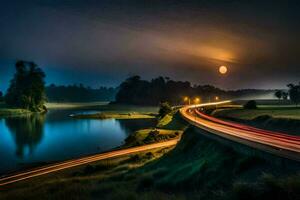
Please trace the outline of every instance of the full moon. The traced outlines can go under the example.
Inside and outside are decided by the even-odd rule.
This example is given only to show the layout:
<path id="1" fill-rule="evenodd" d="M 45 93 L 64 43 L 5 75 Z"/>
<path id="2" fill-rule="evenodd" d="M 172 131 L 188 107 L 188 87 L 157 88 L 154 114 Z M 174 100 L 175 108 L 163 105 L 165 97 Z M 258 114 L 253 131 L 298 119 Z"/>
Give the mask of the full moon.
<path id="1" fill-rule="evenodd" d="M 220 66 L 219 68 L 219 72 L 222 74 L 226 74 L 227 72 L 227 67 L 225 66 Z"/>

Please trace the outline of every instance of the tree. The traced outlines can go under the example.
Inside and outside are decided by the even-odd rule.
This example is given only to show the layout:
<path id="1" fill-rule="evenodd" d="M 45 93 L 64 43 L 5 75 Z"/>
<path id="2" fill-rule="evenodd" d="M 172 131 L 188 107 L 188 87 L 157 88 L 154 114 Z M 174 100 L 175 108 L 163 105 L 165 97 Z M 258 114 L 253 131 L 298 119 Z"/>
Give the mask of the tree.
<path id="1" fill-rule="evenodd" d="M 286 85 L 289 87 L 289 92 L 288 90 L 289 96 L 291 101 L 296 104 L 296 107 L 300 102 L 300 82 L 298 85 L 290 84 Z"/>
<path id="2" fill-rule="evenodd" d="M 247 102 L 243 105 L 244 109 L 256 109 L 257 108 L 257 104 L 255 100 L 251 100 Z"/>
<path id="3" fill-rule="evenodd" d="M 283 96 L 283 92 L 280 90 L 276 90 L 276 93 L 275 91 L 274 96 L 280 100 L 282 97 Z"/>
<path id="4" fill-rule="evenodd" d="M 45 74 L 36 64 L 32 62 L 22 61 L 16 61 L 16 72 L 13 78 L 10 83 L 5 99 L 6 104 L 10 106 L 15 107 L 26 109 L 33 111 L 45 111 L 44 103 L 46 98 L 45 95 L 45 81 L 44 83 Z"/>
<path id="5" fill-rule="evenodd" d="M 159 115 L 160 118 L 162 118 L 168 114 L 172 112 L 172 108 L 168 102 L 164 102 L 160 104 Z"/>
<path id="6" fill-rule="evenodd" d="M 282 96 L 283 100 L 287 100 L 288 98 L 288 92 L 282 92 Z"/>
<path id="7" fill-rule="evenodd" d="M 0 90 L 0 101 L 3 101 L 3 94 Z"/>

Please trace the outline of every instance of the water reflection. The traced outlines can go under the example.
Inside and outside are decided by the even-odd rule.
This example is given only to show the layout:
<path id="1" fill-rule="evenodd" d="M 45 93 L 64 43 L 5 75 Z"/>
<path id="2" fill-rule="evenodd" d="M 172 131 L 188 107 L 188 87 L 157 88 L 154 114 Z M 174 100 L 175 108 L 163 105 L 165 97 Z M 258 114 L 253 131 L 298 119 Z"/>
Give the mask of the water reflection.
<path id="1" fill-rule="evenodd" d="M 125 119 L 123 120 L 118 120 L 122 129 L 127 133 L 131 133 L 136 131 L 140 129 L 144 129 L 152 127 L 156 125 L 156 119 L 137 119 L 133 120 L 129 119 L 130 120 Z"/>
<path id="2" fill-rule="evenodd" d="M 38 115 L 32 115 L 24 117 L 8 118 L 5 119 L 5 123 L 7 127 L 8 127 L 14 138 L 16 145 L 16 155 L 21 158 L 24 156 L 25 149 L 28 148 L 29 155 L 30 154 L 32 154 L 36 146 L 41 140 L 43 137 L 43 131 L 45 119 L 45 115 L 40 115 L 36 114 Z"/>
<path id="3" fill-rule="evenodd" d="M 139 129 L 151 127 L 155 124 L 155 120 L 151 119 L 125 120 L 116 120 L 112 119 L 104 120 L 87 119 L 81 120 L 77 120 L 68 116 L 71 114 L 88 111 L 72 110 L 52 110 L 45 115 L 33 115 L 24 117 L 0 119 L 0 160 L 5 161 L 0 164 L 0 175 L 6 173 L 21 169 L 27 166 L 32 166 L 32 164 L 44 163 L 64 160 L 101 152 L 115 148 L 123 144 L 128 135 Z"/>

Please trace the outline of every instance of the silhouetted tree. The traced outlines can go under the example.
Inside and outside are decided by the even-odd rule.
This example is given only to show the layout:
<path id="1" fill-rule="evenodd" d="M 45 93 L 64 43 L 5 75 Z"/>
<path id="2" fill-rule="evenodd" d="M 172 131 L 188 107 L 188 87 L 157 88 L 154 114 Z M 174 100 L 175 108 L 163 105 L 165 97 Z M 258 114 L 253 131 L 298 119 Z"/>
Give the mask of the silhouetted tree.
<path id="1" fill-rule="evenodd" d="M 280 90 L 276 90 L 276 93 L 275 91 L 274 96 L 280 100 L 282 97 L 283 96 L 283 92 Z"/>
<path id="2" fill-rule="evenodd" d="M 168 114 L 172 112 L 172 108 L 168 102 L 164 102 L 160 104 L 159 115 L 160 119 L 161 118 Z"/>
<path id="3" fill-rule="evenodd" d="M 247 102 L 243 105 L 244 109 L 256 109 L 257 108 L 257 104 L 255 100 L 251 100 Z"/>
<path id="4" fill-rule="evenodd" d="M 48 101 L 53 102 L 81 102 L 102 101 L 113 101 L 117 92 L 118 89 L 116 88 L 99 87 L 98 89 L 93 89 L 89 87 L 86 87 L 82 84 L 77 85 L 61 86 L 57 86 L 53 84 L 52 84 L 47 87 L 46 88 L 46 92 L 48 100 Z"/>
<path id="5" fill-rule="evenodd" d="M 117 93 L 116 98 L 116 103 L 126 104 L 149 105 L 153 105 L 157 106 L 161 102 L 169 102 L 170 105 L 178 105 L 183 104 L 183 100 L 185 96 L 191 97 L 201 97 L 202 102 L 213 101 L 217 95 L 221 99 L 229 99 L 237 97 L 250 96 L 264 94 L 269 93 L 274 91 L 270 90 L 258 90 L 252 89 L 229 91 L 225 91 L 210 85 L 194 85 L 192 86 L 190 82 L 176 81 L 172 80 L 167 77 L 161 77 L 155 78 L 150 81 L 145 80 L 141 80 L 140 76 L 132 76 L 122 82 Z"/>
<path id="6" fill-rule="evenodd" d="M 3 94 L 0 90 L 0 101 L 3 101 Z"/>
<path id="7" fill-rule="evenodd" d="M 296 107 L 300 102 L 300 82 L 298 85 L 290 84 L 286 85 L 289 87 L 289 96 L 291 101 L 296 104 Z"/>
<path id="8" fill-rule="evenodd" d="M 288 98 L 288 92 L 282 92 L 282 96 L 283 100 L 287 100 Z"/>
<path id="9" fill-rule="evenodd" d="M 45 75 L 43 71 L 33 62 L 21 61 L 16 61 L 16 72 L 13 78 L 10 83 L 7 93 L 5 97 L 6 104 L 10 106 L 22 108 L 27 109 L 34 111 L 40 111 L 44 110 L 45 94 L 45 85 L 44 81 Z"/>

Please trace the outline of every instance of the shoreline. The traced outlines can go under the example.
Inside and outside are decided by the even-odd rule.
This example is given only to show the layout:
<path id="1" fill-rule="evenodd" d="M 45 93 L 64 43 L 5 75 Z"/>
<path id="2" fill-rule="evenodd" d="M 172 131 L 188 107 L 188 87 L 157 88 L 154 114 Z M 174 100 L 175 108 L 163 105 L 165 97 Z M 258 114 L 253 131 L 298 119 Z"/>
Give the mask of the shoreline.
<path id="1" fill-rule="evenodd" d="M 125 113 L 108 113 L 102 112 L 104 113 L 87 114 L 83 114 L 71 115 L 72 118 L 79 119 L 97 119 L 101 120 L 106 119 L 118 119 L 116 120 L 125 119 L 152 119 L 156 118 L 156 114 L 152 113 L 141 113 L 137 112 Z"/>

